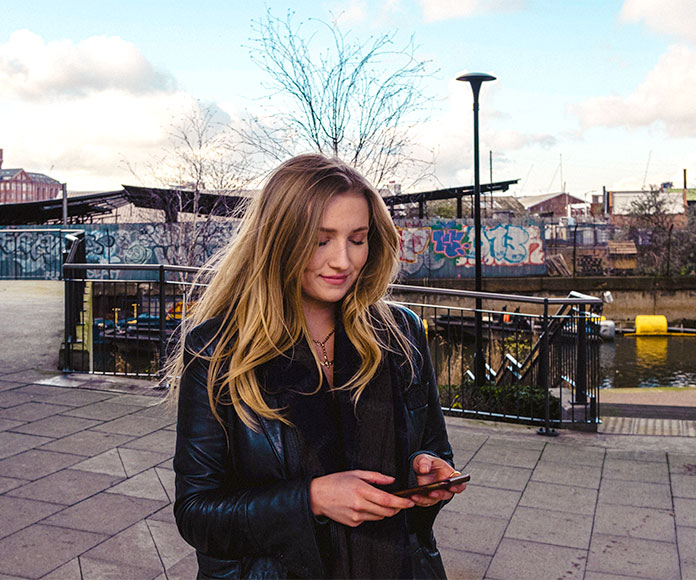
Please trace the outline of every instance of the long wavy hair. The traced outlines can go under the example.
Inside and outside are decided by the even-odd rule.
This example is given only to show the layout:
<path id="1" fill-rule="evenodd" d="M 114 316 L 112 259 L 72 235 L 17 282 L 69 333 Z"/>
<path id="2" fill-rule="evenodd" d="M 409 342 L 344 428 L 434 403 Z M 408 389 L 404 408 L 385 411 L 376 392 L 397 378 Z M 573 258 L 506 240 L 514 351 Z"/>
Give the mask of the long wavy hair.
<path id="1" fill-rule="evenodd" d="M 399 237 L 383 200 L 362 175 L 342 161 L 317 154 L 296 156 L 280 165 L 270 176 L 259 195 L 250 203 L 237 235 L 202 273 L 209 272 L 206 288 L 188 314 L 179 344 L 169 361 L 166 375 L 170 385 L 170 400 L 177 400 L 179 382 L 185 370 L 185 333 L 213 316 L 222 319 L 217 334 L 207 346 L 215 344 L 211 357 L 197 351 L 189 354 L 210 361 L 207 382 L 208 397 L 213 414 L 221 422 L 218 404 L 232 404 L 241 420 L 252 429 L 258 429 L 256 416 L 289 423 L 280 409 L 271 408 L 264 399 L 255 371 L 259 366 L 284 353 L 303 338 L 312 344 L 302 305 L 302 275 L 316 248 L 323 213 L 332 197 L 345 193 L 363 193 L 369 205 L 368 258 L 355 283 L 340 303 L 340 311 L 347 336 L 359 354 L 361 363 L 354 376 L 341 388 L 350 390 L 355 403 L 377 371 L 385 351 L 399 349 L 408 356 L 410 347 L 383 298 L 398 269 Z M 316 352 L 312 348 L 320 381 L 324 379 Z"/>

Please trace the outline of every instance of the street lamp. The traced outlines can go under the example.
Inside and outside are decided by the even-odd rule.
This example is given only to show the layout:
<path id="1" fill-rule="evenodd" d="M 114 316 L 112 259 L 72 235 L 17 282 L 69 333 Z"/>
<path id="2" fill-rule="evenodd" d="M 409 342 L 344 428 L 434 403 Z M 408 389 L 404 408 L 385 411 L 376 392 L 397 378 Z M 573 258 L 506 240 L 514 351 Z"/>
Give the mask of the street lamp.
<path id="1" fill-rule="evenodd" d="M 470 73 L 457 77 L 457 81 L 470 82 L 473 93 L 474 129 L 474 217 L 475 239 L 475 290 L 480 293 L 482 289 L 481 225 L 480 194 L 481 196 L 480 183 L 478 117 L 479 105 L 478 100 L 480 88 L 483 82 L 495 80 L 495 77 L 485 73 Z M 482 315 L 482 300 L 479 294 L 476 298 L 475 323 L 475 349 L 474 368 L 475 372 L 474 383 L 476 388 L 481 387 L 485 373 L 485 366 L 483 354 Z"/>

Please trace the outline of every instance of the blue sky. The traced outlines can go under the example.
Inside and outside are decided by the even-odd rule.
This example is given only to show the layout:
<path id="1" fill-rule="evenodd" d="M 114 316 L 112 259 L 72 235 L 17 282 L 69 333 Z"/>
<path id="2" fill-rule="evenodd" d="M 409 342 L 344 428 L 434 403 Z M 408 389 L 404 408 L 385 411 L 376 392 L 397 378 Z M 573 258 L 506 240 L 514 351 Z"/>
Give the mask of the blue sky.
<path id="1" fill-rule="evenodd" d="M 498 80 L 484 85 L 481 94 L 481 143 L 482 175 L 488 176 L 488 150 L 493 152 L 493 180 L 519 179 L 514 195 L 535 195 L 564 189 L 581 197 L 606 188 L 625 189 L 672 180 L 681 186 L 683 168 L 687 168 L 690 186 L 696 184 L 696 72 L 696 17 L 687 0 L 371 0 L 347 0 L 279 2 L 201 1 L 197 3 L 147 2 L 56 2 L 37 1 L 4 5 L 0 26 L 0 145 L 5 151 L 5 166 L 46 172 L 80 190 L 114 189 L 133 180 L 124 163 L 139 167 L 156 158 L 166 144 L 168 125 L 192 99 L 216 103 L 234 119 L 244 110 L 261 106 L 264 76 L 251 61 L 247 47 L 253 19 L 263 17 L 266 6 L 278 17 L 292 7 L 297 19 L 338 17 L 344 30 L 359 39 L 395 30 L 403 44 L 414 34 L 419 56 L 430 59 L 437 71 L 428 82 L 432 108 L 429 122 L 418 128 L 417 139 L 438 152 L 434 186 L 452 186 L 472 183 L 471 91 L 453 79 L 461 72 L 482 71 L 495 75 Z"/>

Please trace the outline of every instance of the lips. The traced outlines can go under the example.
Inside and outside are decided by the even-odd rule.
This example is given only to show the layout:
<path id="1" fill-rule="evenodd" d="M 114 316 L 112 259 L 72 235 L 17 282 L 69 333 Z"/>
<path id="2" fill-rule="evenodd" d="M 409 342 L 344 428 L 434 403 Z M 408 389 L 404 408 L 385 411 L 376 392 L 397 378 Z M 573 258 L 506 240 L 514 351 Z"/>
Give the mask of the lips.
<path id="1" fill-rule="evenodd" d="M 337 286 L 342 285 L 349 279 L 349 275 L 341 275 L 339 276 L 320 276 L 322 280 L 332 285 L 336 285 Z"/>

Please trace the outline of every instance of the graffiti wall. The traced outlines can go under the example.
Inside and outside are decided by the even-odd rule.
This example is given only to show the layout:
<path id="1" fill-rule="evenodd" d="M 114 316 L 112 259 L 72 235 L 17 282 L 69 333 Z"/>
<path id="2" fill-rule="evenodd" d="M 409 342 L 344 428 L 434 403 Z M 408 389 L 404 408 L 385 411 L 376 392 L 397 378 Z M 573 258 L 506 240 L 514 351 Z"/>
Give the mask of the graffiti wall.
<path id="1" fill-rule="evenodd" d="M 239 222 L 233 221 L 207 223 L 204 227 L 192 223 L 170 224 L 157 223 L 137 224 L 87 224 L 77 227 L 85 232 L 86 261 L 95 264 L 156 264 L 201 265 L 217 251 L 225 247 L 236 234 Z M 465 220 L 431 220 L 399 220 L 397 226 L 401 238 L 400 253 L 402 279 L 474 277 L 474 227 Z M 536 224 L 487 224 L 482 230 L 483 276 L 524 276 L 545 274 L 543 233 Z M 64 232 L 57 228 L 0 229 L 0 278 L 31 278 L 60 279 Z M 140 272 L 108 272 L 104 270 L 91 270 L 88 275 L 93 278 L 144 279 L 157 277 L 155 271 L 146 277 Z"/>
<path id="2" fill-rule="evenodd" d="M 451 278 L 474 277 L 475 261 L 474 227 L 465 220 L 399 220 L 396 225 L 400 235 L 400 257 L 402 278 Z M 484 276 L 525 276 L 545 274 L 543 232 L 540 226 L 532 224 L 498 224 L 486 224 L 482 228 L 482 270 Z"/>
<path id="3" fill-rule="evenodd" d="M 85 232 L 86 262 L 96 264 L 160 264 L 201 265 L 218 250 L 224 247 L 237 232 L 238 221 L 208 222 L 203 226 L 194 223 L 167 224 L 159 223 L 137 224 L 86 224 L 75 227 Z M 65 231 L 58 228 L 11 228 L 0 229 L 0 278 L 49 279 L 60 279 L 61 273 L 62 255 Z M 156 271 L 146 275 L 141 272 L 109 272 L 105 270 L 92 270 L 88 272 L 89 278 L 142 279 L 157 278 Z"/>

